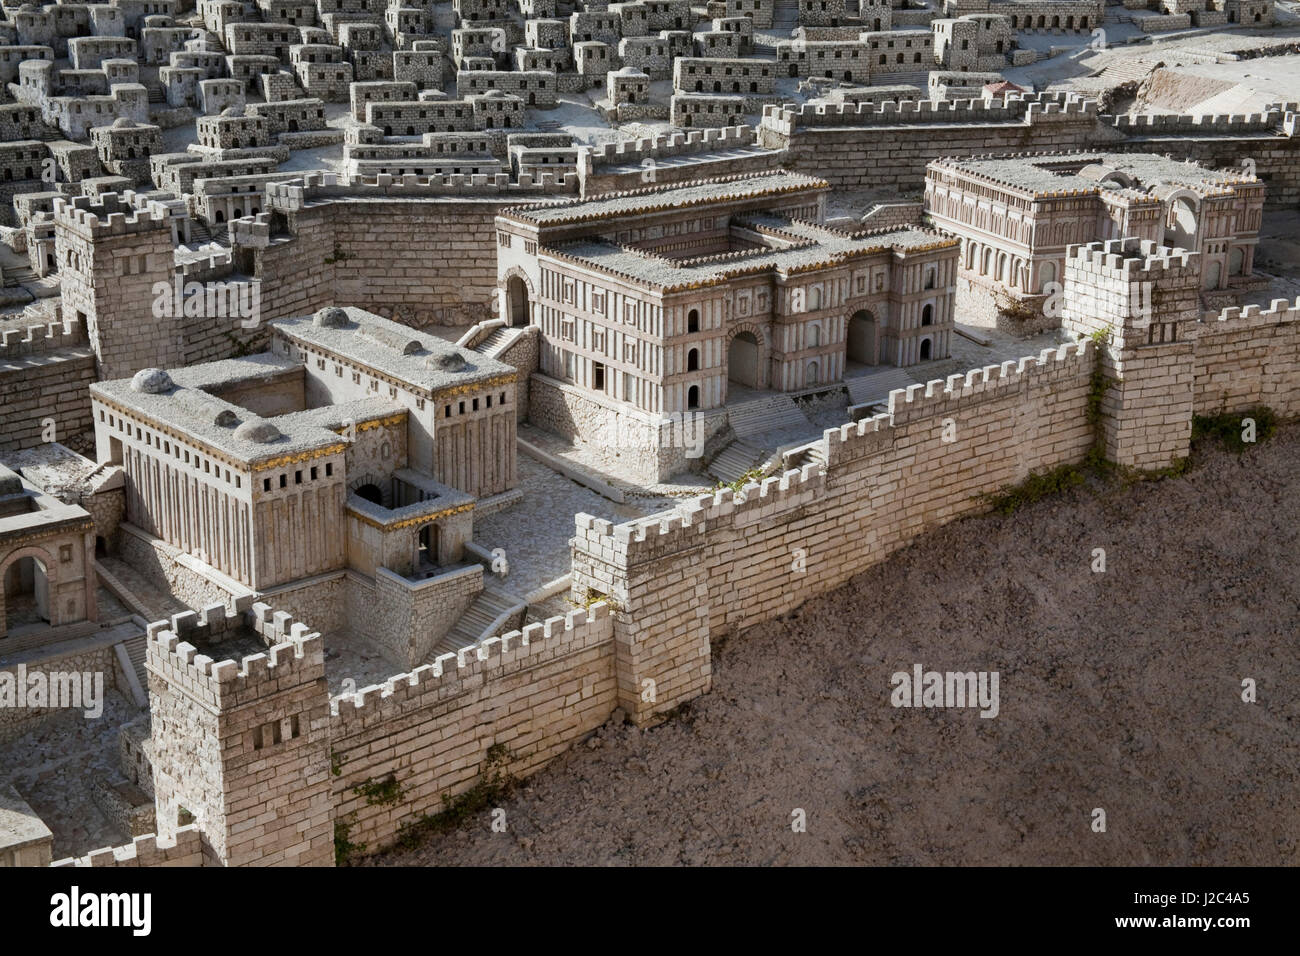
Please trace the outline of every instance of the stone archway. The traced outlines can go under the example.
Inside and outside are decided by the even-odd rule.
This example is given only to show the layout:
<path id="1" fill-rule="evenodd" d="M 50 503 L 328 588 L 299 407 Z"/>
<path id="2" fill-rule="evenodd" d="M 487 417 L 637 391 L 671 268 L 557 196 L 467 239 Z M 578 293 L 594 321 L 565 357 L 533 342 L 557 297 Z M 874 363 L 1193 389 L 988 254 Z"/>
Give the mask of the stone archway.
<path id="1" fill-rule="evenodd" d="M 529 325 L 531 317 L 531 303 L 533 299 L 533 287 L 526 273 L 518 267 L 511 267 L 504 276 L 501 287 L 503 294 L 503 310 L 501 317 L 511 327 L 525 327 Z"/>
<path id="2" fill-rule="evenodd" d="M 759 357 L 760 347 L 753 333 L 747 331 L 739 333 L 732 338 L 728 348 L 728 380 L 751 388 L 759 389 Z"/>
<path id="3" fill-rule="evenodd" d="M 1183 190 L 1166 198 L 1166 214 L 1164 240 L 1166 245 L 1195 251 L 1198 228 L 1200 197 L 1189 191 Z"/>
<path id="4" fill-rule="evenodd" d="M 733 329 L 728 343 L 727 356 L 727 380 L 749 388 L 760 389 L 767 387 L 764 368 L 768 353 L 766 339 L 759 327 L 750 323 L 744 323 Z"/>
<path id="5" fill-rule="evenodd" d="M 879 324 L 873 312 L 868 309 L 860 309 L 850 317 L 847 330 L 846 357 L 848 361 L 869 365 L 879 364 Z"/>
<path id="6" fill-rule="evenodd" d="M 12 628 L 28 624 L 44 623 L 54 625 L 61 623 L 57 607 L 51 600 L 57 581 L 57 563 L 53 555 L 41 548 L 28 547 L 16 550 L 0 561 L 0 639 Z"/>

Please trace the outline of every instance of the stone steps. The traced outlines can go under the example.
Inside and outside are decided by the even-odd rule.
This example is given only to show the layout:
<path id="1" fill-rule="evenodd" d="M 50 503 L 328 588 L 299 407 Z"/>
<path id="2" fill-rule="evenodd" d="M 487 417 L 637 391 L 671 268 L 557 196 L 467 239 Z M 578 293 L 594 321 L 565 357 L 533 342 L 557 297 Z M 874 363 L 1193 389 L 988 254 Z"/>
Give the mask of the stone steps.
<path id="1" fill-rule="evenodd" d="M 500 618 L 509 612 L 525 610 L 522 602 L 508 595 L 485 589 L 465 611 L 454 626 L 435 647 L 433 655 L 452 653 L 475 644 L 508 628 L 497 624 Z"/>
<path id="2" fill-rule="evenodd" d="M 785 395 L 775 395 L 728 406 L 728 421 L 737 438 L 754 438 L 774 431 L 807 430 L 812 425 L 791 398 Z"/>
<path id="3" fill-rule="evenodd" d="M 147 636 L 142 634 L 122 642 L 125 649 L 142 687 L 147 688 L 148 684 L 145 663 L 147 655 Z"/>
<path id="4" fill-rule="evenodd" d="M 473 347 L 473 351 L 486 355 L 491 355 L 509 339 L 512 330 L 508 327 L 502 327 L 496 329 L 489 335 Z"/>
<path id="5" fill-rule="evenodd" d="M 107 556 L 95 559 L 94 564 L 100 583 L 132 612 L 151 622 L 168 619 L 173 615 L 191 610 L 188 606 L 171 595 L 163 592 L 120 559 Z"/>
<path id="6" fill-rule="evenodd" d="M 764 448 L 741 439 L 736 439 L 726 445 L 714 458 L 708 467 L 709 474 L 719 481 L 730 484 L 738 480 L 747 472 L 762 465 L 767 457 Z"/>
<path id="7" fill-rule="evenodd" d="M 906 388 L 917 383 L 904 369 L 897 368 L 877 373 L 849 378 L 844 380 L 852 404 L 861 404 L 871 401 L 887 401 L 889 393 L 896 389 Z"/>

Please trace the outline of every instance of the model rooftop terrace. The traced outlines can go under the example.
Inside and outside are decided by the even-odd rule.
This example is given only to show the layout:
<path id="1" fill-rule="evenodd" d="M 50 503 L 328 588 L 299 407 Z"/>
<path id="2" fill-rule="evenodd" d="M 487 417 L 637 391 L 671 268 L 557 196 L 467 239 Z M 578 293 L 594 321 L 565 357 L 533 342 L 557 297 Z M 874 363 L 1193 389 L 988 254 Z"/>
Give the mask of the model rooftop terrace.
<path id="1" fill-rule="evenodd" d="M 1102 190 L 1148 193 L 1162 186 L 1176 185 L 1208 193 L 1227 193 L 1236 185 L 1263 185 L 1257 178 L 1237 170 L 1217 170 L 1151 153 L 1113 153 L 1100 152 L 1082 154 L 937 160 L 935 167 L 958 170 L 1004 187 L 1030 193 L 1037 198 L 1076 194 L 1097 194 Z M 1118 181 L 1100 181 L 1113 173 Z"/>
<path id="2" fill-rule="evenodd" d="M 541 247 L 539 254 L 576 261 L 613 275 L 637 281 L 663 291 L 676 291 L 723 282 L 730 278 L 769 271 L 786 276 L 834 266 L 850 260 L 883 253 L 916 252 L 957 246 L 958 240 L 915 228 L 903 227 L 870 232 L 848 233 L 810 223 L 767 214 L 747 216 L 733 224 L 738 228 L 779 231 L 790 244 L 787 248 L 761 248 L 693 259 L 672 259 L 599 239 L 584 240 L 557 247 Z"/>
<path id="3" fill-rule="evenodd" d="M 403 383 L 409 388 L 430 395 L 452 387 L 516 380 L 515 367 L 462 348 L 446 341 L 355 307 L 321 309 L 315 315 L 276 320 L 270 323 L 274 335 L 336 356 L 350 363 Z"/>
<path id="4" fill-rule="evenodd" d="M 505 219 L 537 225 L 557 225 L 617 219 L 622 217 L 750 199 L 807 194 L 812 201 L 831 188 L 825 180 L 799 173 L 776 170 L 770 172 L 703 180 L 684 185 L 668 185 L 608 194 L 582 200 L 539 207 L 523 207 L 506 210 L 500 215 Z"/>
<path id="5" fill-rule="evenodd" d="M 125 414 L 144 419 L 180 442 L 199 445 L 235 464 L 250 468 L 289 456 L 314 456 L 343 451 L 344 443 L 340 435 L 317 423 L 309 411 L 264 418 L 200 388 L 178 384 L 168 371 L 146 368 L 130 379 L 120 379 L 94 383 L 90 386 L 92 396 Z M 202 376 L 202 366 L 176 370 L 178 378 L 197 371 Z"/>

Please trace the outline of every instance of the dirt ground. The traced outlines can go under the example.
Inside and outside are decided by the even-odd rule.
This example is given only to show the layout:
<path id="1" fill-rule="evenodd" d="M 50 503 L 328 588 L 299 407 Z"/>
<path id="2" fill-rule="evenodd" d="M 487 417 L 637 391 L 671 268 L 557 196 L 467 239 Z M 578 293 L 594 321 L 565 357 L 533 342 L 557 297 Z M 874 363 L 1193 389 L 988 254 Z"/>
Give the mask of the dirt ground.
<path id="1" fill-rule="evenodd" d="M 1009 517 L 983 516 L 954 523 L 790 615 L 734 636 L 714 651 L 714 690 L 673 721 L 649 731 L 609 724 L 504 798 L 508 830 L 492 833 L 488 814 L 409 852 L 396 852 L 370 862 L 395 865 L 716 864 L 1295 864 L 1300 843 L 1300 584 L 1300 426 L 1241 456 L 1202 446 L 1185 477 L 1097 491 L 1083 489 L 1023 508 Z M 1000 672 L 1000 714 L 983 720 L 974 709 L 894 709 L 889 677 L 918 663 L 927 669 Z M 1257 681 L 1258 702 L 1242 702 L 1244 678 Z M 794 809 L 806 811 L 806 833 L 791 832 Z M 1093 548 L 1105 548 L 1106 572 L 1092 571 Z M 1106 811 L 1106 832 L 1092 831 L 1094 807 Z"/>

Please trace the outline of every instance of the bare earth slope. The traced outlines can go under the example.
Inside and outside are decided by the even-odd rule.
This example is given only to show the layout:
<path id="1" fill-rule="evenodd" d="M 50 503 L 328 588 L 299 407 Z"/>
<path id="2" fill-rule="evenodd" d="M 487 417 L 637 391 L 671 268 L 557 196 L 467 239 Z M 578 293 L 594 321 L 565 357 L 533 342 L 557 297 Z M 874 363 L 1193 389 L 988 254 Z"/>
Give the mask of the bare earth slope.
<path id="1" fill-rule="evenodd" d="M 1300 840 L 1300 459 L 1300 428 L 1292 427 L 1242 456 L 1202 447 L 1193 470 L 1181 479 L 1067 494 L 1017 511 L 955 523 L 784 619 L 756 627 L 715 648 L 715 690 L 674 721 L 651 731 L 609 725 L 502 800 L 509 829 L 494 834 L 487 811 L 414 851 L 394 853 L 373 862 L 396 864 L 1295 864 Z M 1000 671 L 1001 714 L 982 720 L 975 710 L 893 709 L 889 676 L 916 663 L 928 669 Z M 1258 682 L 1258 703 L 1241 701 L 1243 677 Z M 807 811 L 807 833 L 791 832 L 793 809 Z M 1107 571 L 1092 572 L 1092 549 L 1105 548 Z M 1106 810 L 1106 833 L 1092 832 L 1092 809 Z"/>

